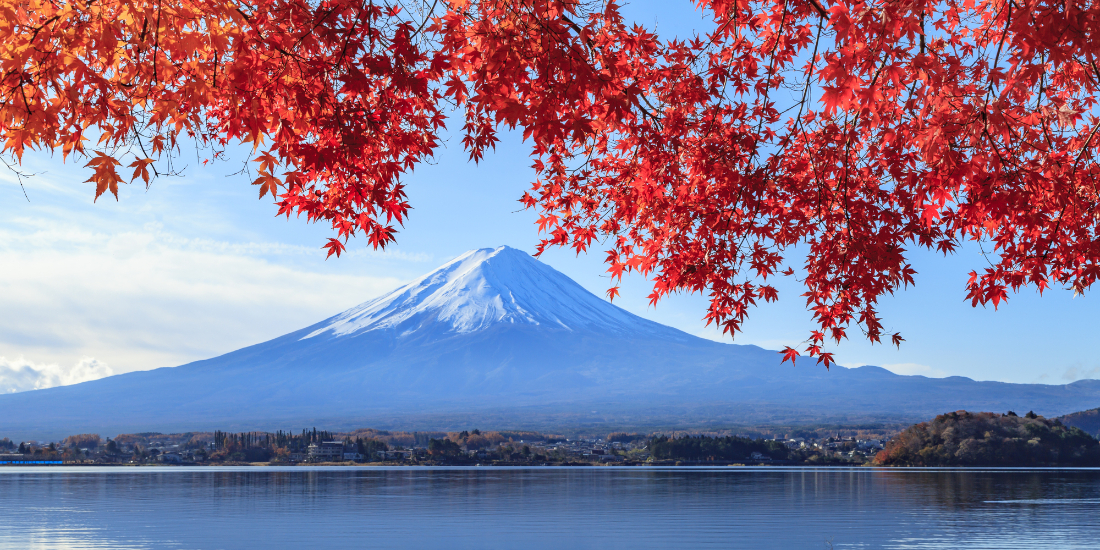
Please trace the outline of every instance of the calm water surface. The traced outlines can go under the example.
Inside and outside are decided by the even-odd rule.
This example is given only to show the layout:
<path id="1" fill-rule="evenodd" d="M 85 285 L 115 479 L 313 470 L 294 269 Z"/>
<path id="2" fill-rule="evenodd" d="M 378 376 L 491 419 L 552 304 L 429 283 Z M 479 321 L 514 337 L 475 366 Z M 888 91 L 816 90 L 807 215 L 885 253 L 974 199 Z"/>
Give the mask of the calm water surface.
<path id="1" fill-rule="evenodd" d="M 270 468 L 0 468 L 0 549 L 232 549 L 377 548 L 516 549 L 767 548 L 788 549 L 869 548 L 914 549 L 1100 549 L 1100 470 L 934 470 L 731 468 Z"/>

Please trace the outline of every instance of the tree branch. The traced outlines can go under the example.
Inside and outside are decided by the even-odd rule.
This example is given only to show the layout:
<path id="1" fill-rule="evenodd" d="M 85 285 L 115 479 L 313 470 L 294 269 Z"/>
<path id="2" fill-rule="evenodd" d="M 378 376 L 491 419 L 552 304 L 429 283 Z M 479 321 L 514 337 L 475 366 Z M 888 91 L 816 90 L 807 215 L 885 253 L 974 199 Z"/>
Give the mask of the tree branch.
<path id="1" fill-rule="evenodd" d="M 828 18 L 827 12 L 824 8 L 819 2 L 818 0 L 807 0 L 811 7 L 823 18 Z"/>

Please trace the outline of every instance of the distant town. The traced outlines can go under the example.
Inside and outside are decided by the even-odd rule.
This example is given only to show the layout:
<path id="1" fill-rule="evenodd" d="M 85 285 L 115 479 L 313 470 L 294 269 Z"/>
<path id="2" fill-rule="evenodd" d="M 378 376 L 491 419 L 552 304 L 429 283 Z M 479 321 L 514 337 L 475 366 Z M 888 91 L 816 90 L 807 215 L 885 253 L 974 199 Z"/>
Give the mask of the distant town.
<path id="1" fill-rule="evenodd" d="M 757 430 L 690 432 L 685 431 L 629 432 L 562 435 L 534 431 L 480 430 L 407 432 L 370 429 L 334 432 L 313 428 L 296 432 L 189 432 L 168 434 L 149 432 L 103 437 L 99 434 L 75 434 L 58 441 L 16 441 L 0 438 L 0 466 L 48 465 L 463 465 L 540 466 L 625 465 L 730 465 L 1027 466 L 1100 466 L 1100 408 L 1051 419 L 1029 412 L 1025 414 L 954 411 L 900 430 L 871 426 L 799 428 L 766 435 Z"/>
<path id="2" fill-rule="evenodd" d="M 884 438 L 862 438 L 838 434 L 817 438 L 775 436 L 756 439 L 739 435 L 609 433 L 605 436 L 573 437 L 522 431 L 398 432 L 367 429 L 340 434 L 312 429 L 299 432 L 190 432 L 173 434 L 151 433 L 123 434 L 103 439 L 99 434 L 78 434 L 53 442 L 16 442 L 0 438 L 0 465 L 224 465 L 257 464 L 289 465 L 302 464 L 455 465 L 577 465 L 808 464 L 856 465 L 865 463 L 885 448 Z"/>

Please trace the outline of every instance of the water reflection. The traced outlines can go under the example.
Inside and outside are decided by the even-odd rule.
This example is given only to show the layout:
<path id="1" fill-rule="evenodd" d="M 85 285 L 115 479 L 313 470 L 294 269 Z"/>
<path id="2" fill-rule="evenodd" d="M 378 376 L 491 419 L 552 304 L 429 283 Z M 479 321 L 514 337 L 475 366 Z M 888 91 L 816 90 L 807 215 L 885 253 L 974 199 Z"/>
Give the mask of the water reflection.
<path id="1" fill-rule="evenodd" d="M 1100 470 L 921 470 L 731 468 L 703 469 L 613 468 L 453 468 L 74 468 L 0 469 L 0 548 L 119 549 L 174 548 L 310 548 L 335 545 L 352 548 L 737 548 L 857 548 L 1099 548 L 1093 519 L 1100 510 Z"/>

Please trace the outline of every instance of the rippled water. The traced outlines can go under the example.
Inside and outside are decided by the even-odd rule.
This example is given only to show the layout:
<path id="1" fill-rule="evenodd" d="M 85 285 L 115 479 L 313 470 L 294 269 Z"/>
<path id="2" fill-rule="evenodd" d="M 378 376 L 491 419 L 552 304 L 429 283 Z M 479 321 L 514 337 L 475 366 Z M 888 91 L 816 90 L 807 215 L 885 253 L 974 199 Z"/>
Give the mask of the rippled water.
<path id="1" fill-rule="evenodd" d="M 477 548 L 553 549 L 726 548 L 826 549 L 831 548 L 991 549 L 1000 548 L 1055 549 L 1100 548 L 1100 470 L 955 470 L 722 468 L 247 468 L 14 468 L 0 468 L 0 548 L 127 549 Z"/>

